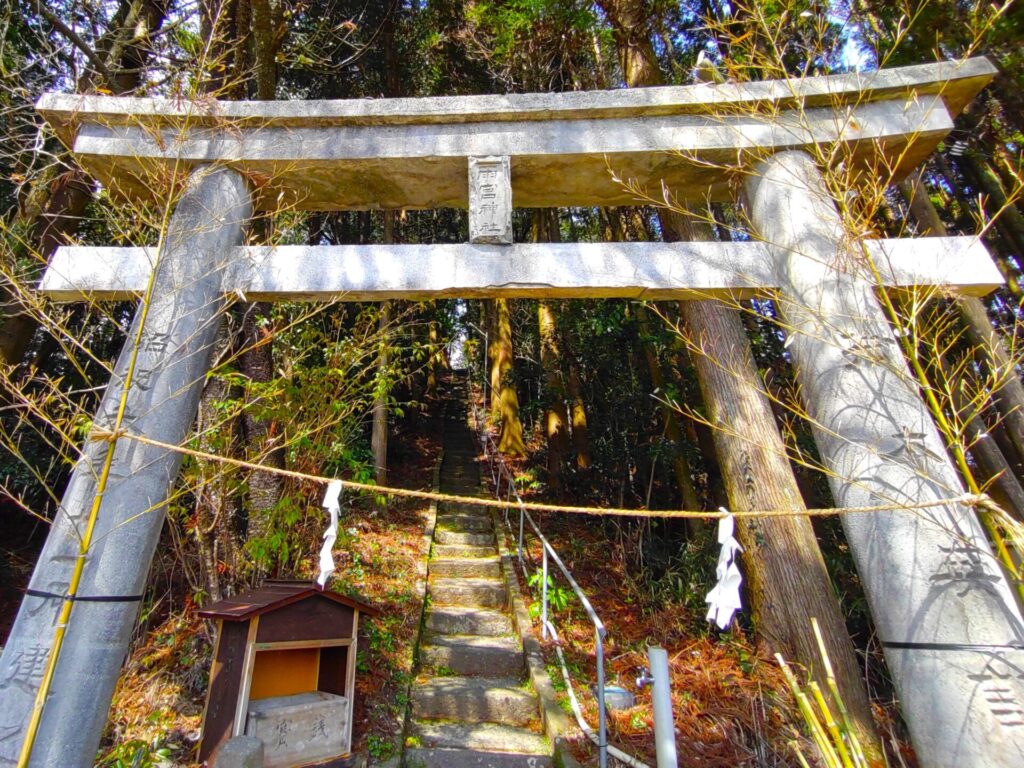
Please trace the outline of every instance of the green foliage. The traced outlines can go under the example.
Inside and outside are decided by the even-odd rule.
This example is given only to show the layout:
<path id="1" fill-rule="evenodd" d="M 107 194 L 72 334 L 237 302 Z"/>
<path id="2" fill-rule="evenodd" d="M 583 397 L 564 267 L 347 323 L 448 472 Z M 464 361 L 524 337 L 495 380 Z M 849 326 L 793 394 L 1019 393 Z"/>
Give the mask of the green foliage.
<path id="1" fill-rule="evenodd" d="M 397 624 L 401 623 L 402 619 L 399 615 L 398 616 L 380 617 L 368 624 L 367 634 L 370 652 L 375 653 L 385 652 L 391 654 L 395 652 L 395 637 L 394 633 Z"/>
<path id="2" fill-rule="evenodd" d="M 549 574 L 547 578 L 547 592 L 549 613 L 556 614 L 566 610 L 574 596 L 572 590 L 556 585 Z M 536 571 L 528 578 L 528 585 L 540 599 L 542 595 L 543 576 L 540 571 Z M 542 602 L 539 598 L 529 606 L 530 617 L 537 618 L 542 614 Z"/>
<path id="3" fill-rule="evenodd" d="M 389 759 L 395 753 L 396 745 L 392 739 L 372 734 L 368 738 L 367 747 L 369 754 L 374 760 L 381 761 Z"/>
<path id="4" fill-rule="evenodd" d="M 500 61 L 509 62 L 519 53 L 521 44 L 538 33 L 557 30 L 566 36 L 591 33 L 596 27 L 597 17 L 591 2 L 567 2 L 559 0 L 485 0 L 470 4 L 466 13 L 467 20 L 481 31 L 488 33 L 492 36 L 491 45 L 494 53 Z"/>
<path id="5" fill-rule="evenodd" d="M 154 739 L 151 743 L 139 740 L 131 740 L 118 745 L 100 758 L 97 763 L 97 768 L 153 768 L 166 763 L 171 756 L 171 751 L 167 748 L 160 746 L 160 739 Z"/>

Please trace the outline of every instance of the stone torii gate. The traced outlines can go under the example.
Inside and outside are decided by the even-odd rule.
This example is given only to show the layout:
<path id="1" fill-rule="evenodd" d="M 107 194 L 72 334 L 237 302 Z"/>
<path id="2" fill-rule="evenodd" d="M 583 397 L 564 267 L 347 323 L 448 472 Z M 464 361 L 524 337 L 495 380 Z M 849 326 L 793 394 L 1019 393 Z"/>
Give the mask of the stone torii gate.
<path id="1" fill-rule="evenodd" d="M 1007 768 L 1024 764 L 1024 625 L 1018 604 L 972 509 L 956 503 L 963 488 L 907 368 L 870 281 L 864 275 L 808 148 L 841 142 L 852 163 L 887 162 L 905 175 L 932 152 L 958 113 L 994 75 L 988 61 L 977 59 L 868 73 L 785 81 L 581 93 L 321 102 L 195 102 L 46 94 L 37 106 L 86 170 L 116 194 L 135 200 L 164 199 L 176 179 L 189 176 L 160 247 L 153 248 L 63 248 L 55 255 L 39 289 L 57 301 L 145 296 L 94 422 L 96 430 L 142 434 L 175 445 L 188 439 L 226 296 L 294 300 L 542 296 L 680 299 L 772 293 L 791 331 L 790 349 L 838 506 L 892 505 L 894 512 L 845 514 L 843 521 L 916 750 L 925 767 Z M 30 766 L 92 765 L 181 456 L 129 439 L 87 440 L 0 661 L 0 765 L 14 764 L 35 725 Z M 663 182 L 683 201 L 730 200 L 739 168 L 745 169 L 747 208 L 759 242 L 511 245 L 511 207 L 632 204 L 634 196 L 608 173 L 657 190 Z M 254 210 L 274 210 L 283 204 L 307 210 L 470 207 L 469 245 L 244 248 L 243 231 Z M 874 240 L 866 245 L 887 286 L 936 285 L 982 296 L 1002 281 L 983 247 L 973 238 Z M 54 677 L 39 718 L 31 714 L 49 667 Z M 911 511 L 899 507 L 944 499 L 949 503 Z"/>

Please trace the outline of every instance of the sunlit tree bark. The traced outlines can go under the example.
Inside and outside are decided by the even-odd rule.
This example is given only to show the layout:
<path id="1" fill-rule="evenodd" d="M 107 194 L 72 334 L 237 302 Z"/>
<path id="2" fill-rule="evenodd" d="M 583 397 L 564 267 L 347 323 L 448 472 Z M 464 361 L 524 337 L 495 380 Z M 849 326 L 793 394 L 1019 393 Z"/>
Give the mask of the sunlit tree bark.
<path id="1" fill-rule="evenodd" d="M 513 338 L 509 299 L 495 299 L 496 317 L 496 337 L 492 342 L 492 348 L 494 353 L 492 371 L 492 389 L 496 394 L 496 409 L 500 430 L 499 450 L 513 456 L 524 456 L 525 452 L 522 427 L 519 416 L 519 401 L 513 374 Z"/>

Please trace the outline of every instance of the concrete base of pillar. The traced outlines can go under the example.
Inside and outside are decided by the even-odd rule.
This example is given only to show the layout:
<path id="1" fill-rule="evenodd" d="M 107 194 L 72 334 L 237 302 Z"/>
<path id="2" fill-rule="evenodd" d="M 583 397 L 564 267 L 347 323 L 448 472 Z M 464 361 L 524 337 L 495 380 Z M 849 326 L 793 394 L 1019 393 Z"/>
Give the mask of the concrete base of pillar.
<path id="1" fill-rule="evenodd" d="M 237 736 L 227 741 L 218 752 L 214 762 L 213 768 L 263 768 L 264 762 L 264 745 L 261 739 L 251 736 Z"/>

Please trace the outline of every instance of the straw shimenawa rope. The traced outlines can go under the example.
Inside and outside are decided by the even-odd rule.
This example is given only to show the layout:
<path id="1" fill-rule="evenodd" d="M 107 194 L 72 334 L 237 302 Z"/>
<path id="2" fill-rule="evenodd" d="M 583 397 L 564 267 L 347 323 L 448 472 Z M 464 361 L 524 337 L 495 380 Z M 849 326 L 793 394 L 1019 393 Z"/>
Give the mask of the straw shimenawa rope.
<path id="1" fill-rule="evenodd" d="M 994 512 L 1002 512 L 1001 508 L 986 494 L 965 493 L 954 497 L 911 504 L 893 504 L 859 507 L 756 510 L 726 512 L 715 510 L 650 510 L 562 505 L 532 502 L 514 502 L 532 512 L 548 512 L 605 516 L 618 516 L 642 518 L 684 518 L 717 519 L 731 514 L 735 517 L 831 516 L 846 514 L 921 510 L 955 504 L 977 507 Z M 118 431 L 96 430 L 92 438 L 113 441 L 123 438 L 204 460 L 325 485 L 337 479 L 346 489 L 391 496 L 503 509 L 511 506 L 509 501 L 457 495 L 371 484 L 316 475 L 268 466 L 163 442 L 122 430 Z"/>

